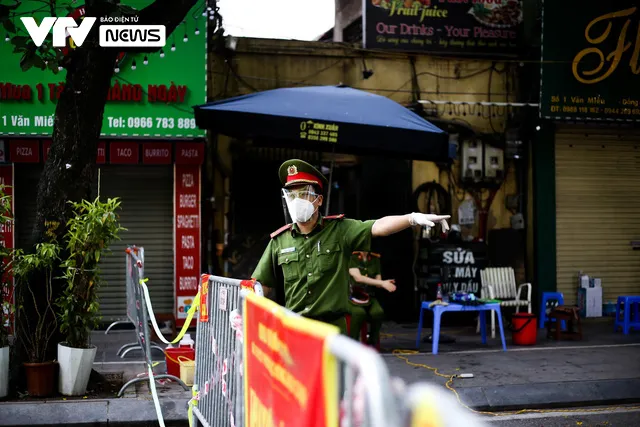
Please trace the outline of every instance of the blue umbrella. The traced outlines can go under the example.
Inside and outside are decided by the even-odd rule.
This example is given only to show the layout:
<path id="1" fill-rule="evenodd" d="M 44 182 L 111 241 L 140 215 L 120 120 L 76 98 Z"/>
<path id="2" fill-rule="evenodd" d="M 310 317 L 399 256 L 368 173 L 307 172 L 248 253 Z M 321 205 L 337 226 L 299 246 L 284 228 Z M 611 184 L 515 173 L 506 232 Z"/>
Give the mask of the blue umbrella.
<path id="1" fill-rule="evenodd" d="M 303 144 L 305 149 L 361 154 L 393 155 L 410 159 L 437 161 L 450 161 L 450 154 L 447 133 L 391 99 L 341 85 L 287 88 L 283 88 L 249 94 L 217 101 L 194 107 L 196 123 L 199 127 L 234 137 L 267 141 L 271 144 L 289 146 Z"/>

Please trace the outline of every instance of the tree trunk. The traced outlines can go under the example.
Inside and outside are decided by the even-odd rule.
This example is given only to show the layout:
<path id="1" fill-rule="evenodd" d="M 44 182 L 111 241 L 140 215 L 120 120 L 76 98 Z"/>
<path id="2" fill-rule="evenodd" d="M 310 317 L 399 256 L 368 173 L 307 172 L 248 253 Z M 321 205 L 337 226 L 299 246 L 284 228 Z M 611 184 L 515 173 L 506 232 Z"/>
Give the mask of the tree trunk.
<path id="1" fill-rule="evenodd" d="M 55 112 L 52 142 L 46 163 L 38 185 L 36 219 L 32 233 L 32 243 L 49 242 L 52 236 L 47 236 L 47 222 L 59 223 L 54 234 L 59 243 L 63 242 L 67 220 L 71 212 L 69 201 L 77 202 L 90 196 L 91 183 L 95 175 L 97 150 L 106 102 L 119 50 L 100 47 L 98 43 L 98 31 L 95 25 L 82 47 L 73 50 L 63 64 L 67 71 L 65 86 L 58 101 Z M 167 38 L 193 6 L 196 0 L 157 0 L 139 12 L 139 24 L 165 24 Z M 116 3 L 105 0 L 86 0 L 86 16 L 106 16 L 112 13 Z M 57 343 L 64 339 L 61 334 L 52 339 L 48 351 L 51 359 L 55 358 Z M 37 308 L 30 305 L 24 307 L 23 314 L 31 324 Z M 63 283 L 59 279 L 53 288 L 54 300 L 60 295 Z M 43 292 L 34 292 L 39 299 L 36 303 L 40 308 L 44 305 Z M 30 286 L 38 287 L 38 283 L 42 283 L 42 277 L 37 277 L 30 281 Z M 159 49 L 136 48 L 135 52 L 151 52 Z M 64 250 L 61 255 L 66 258 Z"/>

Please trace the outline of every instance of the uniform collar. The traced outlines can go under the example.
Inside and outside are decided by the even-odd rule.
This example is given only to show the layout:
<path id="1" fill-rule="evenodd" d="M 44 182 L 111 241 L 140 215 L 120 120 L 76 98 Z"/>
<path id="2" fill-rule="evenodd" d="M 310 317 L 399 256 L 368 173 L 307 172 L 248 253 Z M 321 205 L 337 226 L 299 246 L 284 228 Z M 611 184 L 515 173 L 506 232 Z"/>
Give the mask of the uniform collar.
<path id="1" fill-rule="evenodd" d="M 317 222 L 315 226 L 312 230 L 308 235 L 311 235 L 317 231 L 322 229 L 323 228 L 325 224 L 324 217 L 320 214 Z M 291 229 L 291 233 L 294 238 L 297 234 L 301 234 L 298 225 L 294 222 L 292 225 Z"/>

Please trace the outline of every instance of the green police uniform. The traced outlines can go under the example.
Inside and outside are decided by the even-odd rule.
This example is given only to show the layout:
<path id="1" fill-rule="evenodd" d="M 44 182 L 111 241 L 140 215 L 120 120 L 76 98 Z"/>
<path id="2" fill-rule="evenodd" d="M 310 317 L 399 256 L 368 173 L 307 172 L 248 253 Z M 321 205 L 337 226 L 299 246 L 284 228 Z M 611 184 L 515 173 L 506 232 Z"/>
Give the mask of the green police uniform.
<path id="1" fill-rule="evenodd" d="M 375 345 L 378 341 L 380 332 L 384 317 L 384 313 L 382 308 L 376 297 L 377 288 L 373 286 L 362 285 L 357 283 L 351 277 L 352 287 L 359 292 L 351 294 L 361 297 L 363 293 L 370 297 L 366 303 L 361 302 L 357 303 L 350 297 L 351 307 L 351 317 L 350 336 L 355 340 L 360 340 L 360 331 L 364 323 L 368 322 L 370 326 L 369 344 Z M 360 272 L 363 276 L 375 279 L 378 275 L 381 275 L 381 267 L 379 255 L 370 253 L 366 256 L 360 252 L 354 252 L 351 258 L 349 268 L 358 268 Z"/>
<path id="2" fill-rule="evenodd" d="M 328 217 L 320 217 L 314 229 L 307 235 L 301 234 L 297 224 L 289 224 L 272 233 L 270 241 L 252 276 L 262 284 L 271 288 L 284 290 L 284 303 L 287 308 L 304 316 L 339 326 L 342 332 L 346 333 L 345 315 L 350 312 L 348 299 L 349 291 L 349 277 L 348 268 L 352 252 L 356 250 L 368 251 L 371 244 L 371 229 L 375 221 L 361 221 L 345 219 L 343 215 Z M 300 160 L 289 160 L 280 167 L 280 179 L 285 188 L 302 184 L 316 185 L 324 192 L 327 186 L 325 177 L 310 165 Z"/>

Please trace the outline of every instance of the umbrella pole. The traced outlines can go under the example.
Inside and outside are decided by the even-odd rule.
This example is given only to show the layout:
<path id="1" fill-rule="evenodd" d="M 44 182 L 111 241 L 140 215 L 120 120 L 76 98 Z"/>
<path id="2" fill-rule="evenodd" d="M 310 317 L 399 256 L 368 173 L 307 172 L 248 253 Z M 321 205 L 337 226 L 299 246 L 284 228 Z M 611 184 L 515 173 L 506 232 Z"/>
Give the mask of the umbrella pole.
<path id="1" fill-rule="evenodd" d="M 332 179 L 334 166 L 335 158 L 335 146 L 334 144 L 332 151 L 332 157 L 331 162 L 328 188 L 327 195 L 327 202 L 325 206 L 325 216 L 328 216 L 329 209 L 332 189 Z"/>

